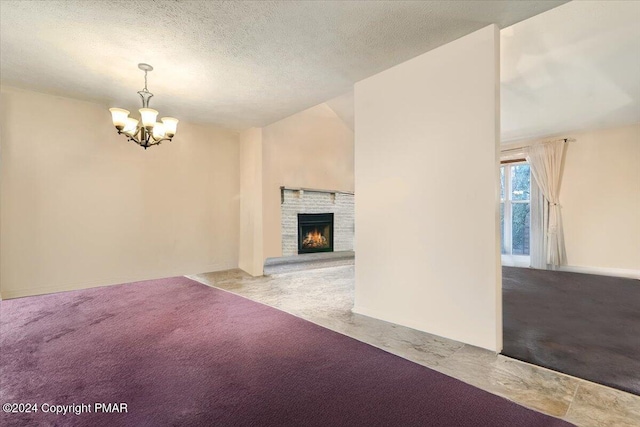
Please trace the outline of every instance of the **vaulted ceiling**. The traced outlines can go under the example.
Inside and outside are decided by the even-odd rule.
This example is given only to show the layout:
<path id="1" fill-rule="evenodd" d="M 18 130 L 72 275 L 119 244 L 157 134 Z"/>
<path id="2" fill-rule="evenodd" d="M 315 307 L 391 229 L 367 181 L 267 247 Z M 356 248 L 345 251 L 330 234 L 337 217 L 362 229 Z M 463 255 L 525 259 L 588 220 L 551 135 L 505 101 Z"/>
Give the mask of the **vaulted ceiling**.
<path id="1" fill-rule="evenodd" d="M 573 1 L 501 31 L 501 125 L 503 142 L 522 139 L 536 138 L 587 130 L 640 123 L 640 1 Z"/>
<path id="2" fill-rule="evenodd" d="M 139 108 L 136 92 L 143 87 L 143 73 L 137 69 L 138 62 L 147 62 L 156 68 L 149 76 L 149 89 L 156 94 L 150 106 L 182 119 L 240 129 L 267 124 L 350 91 L 355 82 L 492 23 L 504 28 L 557 6 L 565 1 L 352 1 L 348 2 L 298 1 L 207 2 L 203 1 L 86 1 L 0 2 L 0 75 L 4 84 L 134 109 Z M 344 103 L 338 99 L 333 107 L 346 111 Z"/>

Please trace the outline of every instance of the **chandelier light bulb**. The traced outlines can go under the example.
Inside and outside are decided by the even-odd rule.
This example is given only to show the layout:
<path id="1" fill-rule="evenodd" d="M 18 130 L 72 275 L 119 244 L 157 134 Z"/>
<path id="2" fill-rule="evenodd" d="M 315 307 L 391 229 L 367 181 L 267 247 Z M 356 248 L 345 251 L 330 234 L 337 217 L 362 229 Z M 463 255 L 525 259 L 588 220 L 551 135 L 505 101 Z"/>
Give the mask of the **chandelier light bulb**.
<path id="1" fill-rule="evenodd" d="M 151 130 L 156 123 L 156 119 L 159 111 L 149 108 L 140 108 L 139 111 L 141 116 L 141 120 L 144 126 L 147 130 Z"/>
<path id="2" fill-rule="evenodd" d="M 163 117 L 161 120 L 164 125 L 166 135 L 170 138 L 174 136 L 176 132 L 179 120 L 172 117 Z"/>
<path id="3" fill-rule="evenodd" d="M 165 136 L 165 127 L 162 123 L 156 122 L 153 128 L 153 138 L 157 140 L 163 139 Z"/>
<path id="4" fill-rule="evenodd" d="M 119 131 L 122 131 L 127 121 L 130 112 L 127 110 L 119 108 L 109 108 L 110 113 L 111 111 L 113 124 Z"/>
<path id="5" fill-rule="evenodd" d="M 131 137 L 137 133 L 139 121 L 133 118 L 128 118 L 122 132 Z"/>

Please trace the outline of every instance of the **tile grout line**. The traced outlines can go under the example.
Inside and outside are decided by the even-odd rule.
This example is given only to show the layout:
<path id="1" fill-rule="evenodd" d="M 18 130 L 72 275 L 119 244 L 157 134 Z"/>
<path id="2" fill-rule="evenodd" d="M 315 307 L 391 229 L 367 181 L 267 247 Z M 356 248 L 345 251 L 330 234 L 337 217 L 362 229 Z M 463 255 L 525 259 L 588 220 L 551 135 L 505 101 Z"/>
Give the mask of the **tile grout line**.
<path id="1" fill-rule="evenodd" d="M 462 343 L 463 345 L 461 346 L 450 354 L 450 355 L 444 358 L 444 361 L 448 360 L 464 348 L 469 344 L 463 343 Z"/>
<path id="2" fill-rule="evenodd" d="M 581 381 L 579 380 L 578 380 L 575 391 L 574 392 L 570 402 L 564 415 L 564 416 L 561 418 L 566 419 L 569 414 L 571 408 L 577 395 L 579 389 L 581 385 Z"/>

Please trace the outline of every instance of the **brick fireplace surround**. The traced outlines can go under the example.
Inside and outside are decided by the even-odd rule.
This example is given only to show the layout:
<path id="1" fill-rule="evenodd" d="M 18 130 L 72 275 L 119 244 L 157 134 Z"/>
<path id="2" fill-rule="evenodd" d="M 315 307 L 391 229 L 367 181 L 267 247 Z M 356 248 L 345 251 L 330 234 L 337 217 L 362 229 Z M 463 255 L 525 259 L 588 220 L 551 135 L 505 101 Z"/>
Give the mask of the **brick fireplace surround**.
<path id="1" fill-rule="evenodd" d="M 334 251 L 354 251 L 354 193 L 326 190 L 281 187 L 281 220 L 282 242 L 282 256 L 298 255 L 298 228 L 297 217 L 298 213 L 334 213 Z"/>

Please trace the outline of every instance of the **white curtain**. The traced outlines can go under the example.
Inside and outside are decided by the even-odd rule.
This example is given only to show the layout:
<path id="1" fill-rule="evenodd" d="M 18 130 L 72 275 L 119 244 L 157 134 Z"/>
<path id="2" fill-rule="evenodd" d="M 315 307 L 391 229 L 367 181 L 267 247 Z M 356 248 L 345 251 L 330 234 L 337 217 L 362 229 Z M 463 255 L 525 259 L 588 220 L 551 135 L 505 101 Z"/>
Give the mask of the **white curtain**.
<path id="1" fill-rule="evenodd" d="M 566 256 L 564 243 L 562 221 L 559 200 L 560 185 L 562 172 L 562 164 L 565 140 L 559 140 L 535 144 L 527 149 L 527 160 L 530 164 L 531 172 L 548 205 L 548 219 L 546 223 L 546 262 L 553 267 L 566 263 Z"/>
<path id="2" fill-rule="evenodd" d="M 548 218 L 548 209 L 546 200 L 535 179 L 532 179 L 530 184 L 531 190 L 530 195 L 531 211 L 530 233 L 531 237 L 530 256 L 530 267 L 538 269 L 547 269 L 547 263 L 546 250 L 547 242 L 546 225 Z"/>

